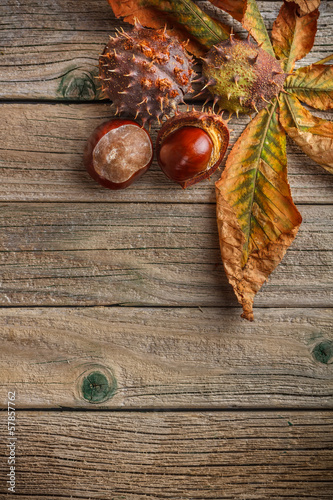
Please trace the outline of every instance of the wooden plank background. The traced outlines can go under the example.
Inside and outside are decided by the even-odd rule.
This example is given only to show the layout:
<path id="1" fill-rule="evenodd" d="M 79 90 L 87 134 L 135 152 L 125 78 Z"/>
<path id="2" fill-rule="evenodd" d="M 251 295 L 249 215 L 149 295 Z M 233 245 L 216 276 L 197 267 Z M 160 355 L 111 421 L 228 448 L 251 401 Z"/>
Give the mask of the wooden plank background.
<path id="1" fill-rule="evenodd" d="M 82 391 L 82 376 L 88 371 L 110 370 L 118 388 L 111 398 L 99 406 L 111 408 L 196 408 L 200 407 L 229 408 L 269 408 L 273 407 L 314 408 L 332 408 L 333 399 L 332 366 L 333 345 L 332 316 L 330 309 L 258 309 L 255 323 L 244 322 L 239 316 L 239 308 L 225 308 L 222 317 L 220 308 L 134 308 L 130 307 L 44 308 L 0 309 L 0 328 L 3 333 L 1 371 L 3 383 L 9 390 L 16 388 L 19 407 L 27 408 L 88 407 Z M 2 394 L 1 405 L 5 406 L 7 393 Z"/>
<path id="2" fill-rule="evenodd" d="M 0 220 L 0 259 L 2 266 L 2 287 L 1 304 L 17 306 L 52 305 L 99 305 L 212 306 L 237 306 L 237 301 L 225 277 L 220 257 L 214 204 L 157 204 L 152 209 L 150 204 L 115 203 L 111 204 L 25 203 L 3 205 Z M 301 232 L 285 258 L 258 295 L 255 304 L 276 307 L 313 306 L 326 307 L 332 305 L 332 270 L 333 254 L 332 245 L 333 222 L 331 206 L 301 206 L 304 222 Z"/>
<path id="3" fill-rule="evenodd" d="M 332 499 L 332 418 L 333 394 L 332 223 L 333 177 L 309 159 L 288 139 L 289 176 L 293 197 L 305 220 L 295 241 L 256 299 L 254 324 L 240 319 L 240 308 L 225 277 L 220 259 L 215 216 L 214 182 L 220 174 L 185 191 L 166 179 L 155 162 L 143 179 L 124 191 L 112 192 L 99 186 L 83 171 L 82 154 L 87 136 L 99 123 L 111 117 L 110 102 L 102 100 L 96 81 L 98 55 L 116 27 L 129 27 L 114 17 L 106 0 L 24 0 L 1 0 L 0 7 L 0 340 L 1 408 L 7 409 L 7 391 L 15 391 L 17 410 L 17 493 L 23 498 L 48 500 L 61 498 L 92 499 L 271 499 Z M 333 52 L 333 1 L 323 0 L 314 49 L 298 66 L 309 64 Z M 0 413 L 0 496 L 7 496 L 7 410 Z M 269 31 L 282 2 L 273 0 L 258 2 Z M 232 146 L 250 118 L 231 119 Z M 241 27 L 226 15 L 217 16 L 241 33 Z M 203 0 L 197 3 L 216 16 L 217 9 Z M 331 120 L 332 113 L 315 112 Z M 152 137 L 155 141 L 157 128 L 153 127 Z"/>
<path id="4" fill-rule="evenodd" d="M 276 500 L 284 498 L 330 500 L 332 496 L 331 482 L 333 433 L 331 414 L 323 411 L 314 420 L 312 412 L 230 412 L 146 413 L 58 412 L 21 412 L 18 417 L 21 438 L 18 480 L 25 485 L 24 498 L 43 498 L 60 500 L 64 498 L 119 500 L 158 499 L 272 499 Z"/>

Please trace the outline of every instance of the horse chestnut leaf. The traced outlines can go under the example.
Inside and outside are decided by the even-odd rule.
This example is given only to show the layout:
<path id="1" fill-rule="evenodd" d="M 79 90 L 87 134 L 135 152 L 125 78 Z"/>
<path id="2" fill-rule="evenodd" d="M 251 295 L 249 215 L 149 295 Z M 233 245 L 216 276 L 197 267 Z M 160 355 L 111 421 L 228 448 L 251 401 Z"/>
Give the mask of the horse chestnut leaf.
<path id="1" fill-rule="evenodd" d="M 84 162 L 87 170 L 91 177 L 103 186 L 113 190 L 122 189 L 126 188 L 147 171 L 152 162 L 153 156 L 153 147 L 151 139 L 147 131 L 136 122 L 132 120 L 120 119 L 115 119 L 103 123 L 94 130 L 87 142 L 84 154 Z"/>
<path id="2" fill-rule="evenodd" d="M 160 167 L 167 177 L 178 183 L 184 188 L 188 187 L 210 176 L 219 166 L 223 158 L 229 142 L 229 132 L 227 126 L 220 116 L 209 112 L 199 112 L 193 111 L 185 113 L 178 113 L 173 118 L 166 121 L 159 132 L 156 145 L 157 159 Z"/>

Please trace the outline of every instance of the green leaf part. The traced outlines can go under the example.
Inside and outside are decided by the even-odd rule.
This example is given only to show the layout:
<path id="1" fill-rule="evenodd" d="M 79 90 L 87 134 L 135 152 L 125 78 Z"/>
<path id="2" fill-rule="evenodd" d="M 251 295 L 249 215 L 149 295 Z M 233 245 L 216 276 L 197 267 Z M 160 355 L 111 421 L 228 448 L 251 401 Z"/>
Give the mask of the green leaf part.
<path id="1" fill-rule="evenodd" d="M 273 103 L 263 110 L 252 120 L 236 143 L 228 158 L 225 169 L 219 182 L 219 188 L 225 200 L 229 203 L 237 218 L 238 223 L 245 237 L 242 253 L 241 266 L 245 266 L 252 252 L 258 251 L 268 245 L 268 243 L 277 241 L 282 234 L 288 233 L 301 222 L 301 217 L 292 200 L 287 175 L 286 135 L 278 120 L 276 109 L 278 105 L 276 98 Z"/>
<path id="2" fill-rule="evenodd" d="M 279 107 L 279 118 L 283 127 L 288 134 L 305 153 L 312 159 L 328 171 L 333 174 L 333 123 L 329 121 L 313 116 L 309 111 L 304 108 L 296 97 L 283 94 L 279 97 L 280 106 Z"/>
<path id="3" fill-rule="evenodd" d="M 272 45 L 267 31 L 261 14 L 255 0 L 210 0 L 211 3 L 223 10 L 232 16 L 233 18 L 242 23 L 244 27 L 259 44 L 262 44 L 262 48 L 275 57 Z"/>
<path id="4" fill-rule="evenodd" d="M 275 57 L 274 50 L 261 14 L 258 7 L 256 0 L 247 0 L 247 6 L 242 23 L 244 27 L 251 35 L 257 42 L 258 44 L 262 44 L 262 48 L 268 52 L 271 56 Z"/>
<path id="5" fill-rule="evenodd" d="M 320 110 L 326 110 L 333 109 L 333 65 L 315 64 L 298 69 L 295 73 L 287 78 L 284 88 L 291 94 L 292 94 L 308 105 Z"/>

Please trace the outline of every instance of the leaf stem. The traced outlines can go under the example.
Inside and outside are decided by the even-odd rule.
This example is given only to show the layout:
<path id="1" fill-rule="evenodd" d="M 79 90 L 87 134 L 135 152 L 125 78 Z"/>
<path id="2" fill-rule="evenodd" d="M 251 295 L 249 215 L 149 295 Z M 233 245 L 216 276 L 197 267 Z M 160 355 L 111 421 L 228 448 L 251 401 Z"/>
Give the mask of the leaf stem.
<path id="1" fill-rule="evenodd" d="M 300 128 L 298 124 L 296 116 L 294 110 L 291 105 L 291 104 L 289 100 L 289 96 L 285 96 L 284 98 L 287 106 L 292 117 L 295 125 L 297 129 L 301 129 Z"/>
<path id="2" fill-rule="evenodd" d="M 332 54 L 328 56 L 327 57 L 320 60 L 314 63 L 314 65 L 321 64 L 323 64 L 333 59 L 333 54 Z"/>

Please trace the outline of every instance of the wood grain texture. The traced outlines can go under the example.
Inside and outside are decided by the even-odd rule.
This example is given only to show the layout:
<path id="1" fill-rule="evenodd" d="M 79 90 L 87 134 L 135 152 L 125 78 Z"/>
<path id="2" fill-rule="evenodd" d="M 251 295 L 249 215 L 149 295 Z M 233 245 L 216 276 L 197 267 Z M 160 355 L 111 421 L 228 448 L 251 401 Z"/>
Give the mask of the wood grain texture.
<path id="1" fill-rule="evenodd" d="M 242 320 L 232 291 L 226 281 L 220 260 L 215 215 L 214 178 L 184 192 L 165 178 L 156 164 L 139 182 L 124 192 L 111 192 L 98 186 L 83 170 L 82 154 L 86 139 L 96 125 L 111 117 L 109 102 L 101 102 L 96 80 L 98 55 L 121 20 L 115 20 L 106 0 L 1 0 L 0 5 L 0 99 L 4 101 L 0 106 L 0 341 L 1 409 L 7 409 L 7 391 L 16 390 L 17 417 L 17 492 L 21 498 L 50 500 L 62 498 L 120 500 L 159 499 L 323 499 L 332 498 L 332 411 L 333 395 L 332 375 L 333 345 L 332 274 L 332 226 L 333 178 L 289 142 L 289 169 L 293 195 L 305 219 L 296 242 L 256 299 L 255 324 Z M 320 60 L 331 52 L 333 2 L 323 0 L 315 47 L 299 66 Z M 8 455 L 7 412 L 0 411 L 0 498 L 6 498 L 7 462 Z M 280 1 L 260 1 L 259 6 L 269 30 L 280 8 Z M 234 142 L 250 119 L 245 117 L 230 122 Z M 216 16 L 217 10 L 208 2 L 198 4 Z M 81 411 L 57 411 L 64 406 Z M 222 15 L 221 19 L 230 24 L 230 17 Z"/>
<path id="2" fill-rule="evenodd" d="M 13 0 L 2 0 L 0 7 L 0 71 L 1 75 L 0 97 L 7 99 L 77 99 L 88 100 L 99 98 L 95 80 L 98 57 L 108 40 L 108 36 L 114 34 L 115 28 L 121 26 L 130 30 L 130 26 L 114 18 L 112 11 L 106 0 L 81 0 L 77 2 L 65 0 L 44 0 L 41 5 L 34 0 L 21 1 Z M 332 26 L 331 22 L 333 10 L 332 2 L 323 0 L 321 7 L 321 15 L 314 50 L 298 65 L 306 65 L 325 57 L 331 52 Z M 270 29 L 282 3 L 275 1 L 259 1 L 258 3 L 267 27 Z M 210 14 L 235 27 L 236 32 L 241 31 L 239 24 L 207 2 L 199 2 L 200 6 L 207 10 Z"/>
<path id="3" fill-rule="evenodd" d="M 271 413 L 235 412 L 145 413 L 102 413 L 20 412 L 17 417 L 18 429 L 17 486 L 16 490 L 22 498 L 50 500 L 63 498 L 112 500 L 167 499 L 179 500 L 238 499 L 249 500 L 314 499 L 323 500 L 332 498 L 333 477 L 332 473 L 333 463 L 332 447 L 333 427 L 332 414 L 328 412 L 275 412 Z M 5 492 L 4 484 L 6 471 L 3 447 L 0 464 L 1 492 Z"/>
<path id="4" fill-rule="evenodd" d="M 46 308 L 0 309 L 1 352 L 0 367 L 2 386 L 0 403 L 2 408 L 7 408 L 7 391 L 16 391 L 16 404 L 18 408 L 56 408 L 60 407 L 93 408 L 275 408 L 279 407 L 304 408 L 333 408 L 333 350 L 333 309 L 257 309 L 254 324 L 241 320 L 237 308 L 142 308 L 96 307 L 92 308 Z M 113 390 L 103 402 L 86 395 L 83 384 L 85 378 L 96 372 L 110 374 Z"/>
<path id="5" fill-rule="evenodd" d="M 155 162 L 151 168 L 141 179 L 126 190 L 114 192 L 104 188 L 91 179 L 85 171 L 82 159 L 85 142 L 95 127 L 112 116 L 109 104 L 52 104 L 0 104 L 0 120 L 2 124 L 0 131 L 0 201 L 90 201 L 151 202 L 210 203 L 215 202 L 214 182 L 219 178 L 219 171 L 209 181 L 204 181 L 184 191 L 179 186 L 167 179 Z M 295 145 L 290 140 L 288 145 L 289 177 L 295 203 L 333 203 L 333 177 L 310 159 Z M 230 121 L 229 126 L 233 129 L 231 142 L 233 145 L 249 120 L 248 116 Z M 156 126 L 152 132 L 153 143 L 156 138 Z M 332 114 L 328 112 L 319 115 L 329 118 Z"/>
<path id="6" fill-rule="evenodd" d="M 198 204 L 70 204 L 28 204 L 1 204 L 0 209 L 0 259 L 2 270 L 0 304 L 5 306 L 68 305 L 112 305 L 199 306 L 236 306 L 237 302 L 227 281 L 221 264 L 214 205 Z M 296 239 L 281 264 L 272 274 L 255 301 L 256 306 L 292 307 L 297 306 L 323 307 L 332 305 L 332 211 L 330 206 L 301 206 L 300 210 L 304 218 L 304 223 Z"/>

